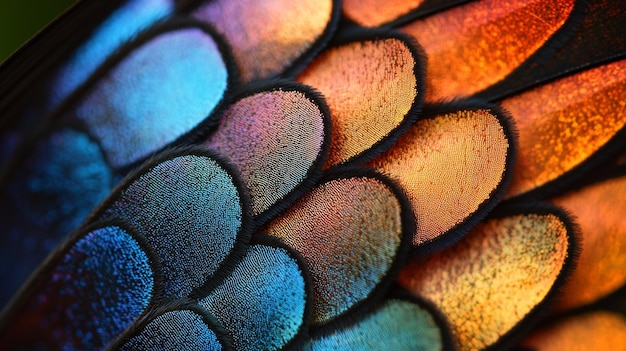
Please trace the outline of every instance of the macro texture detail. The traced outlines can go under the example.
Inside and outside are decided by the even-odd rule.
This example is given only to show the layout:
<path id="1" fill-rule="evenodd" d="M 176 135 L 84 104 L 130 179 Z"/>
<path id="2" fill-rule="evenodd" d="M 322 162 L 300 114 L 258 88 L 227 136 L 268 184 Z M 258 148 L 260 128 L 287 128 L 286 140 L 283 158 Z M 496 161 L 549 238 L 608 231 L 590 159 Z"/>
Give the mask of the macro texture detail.
<path id="1" fill-rule="evenodd" d="M 337 350 L 626 350 L 626 25 L 626 0 L 604 0 L 390 0 L 80 0 L 0 65 L 0 338 L 0 350 L 301 350 L 314 351 Z"/>

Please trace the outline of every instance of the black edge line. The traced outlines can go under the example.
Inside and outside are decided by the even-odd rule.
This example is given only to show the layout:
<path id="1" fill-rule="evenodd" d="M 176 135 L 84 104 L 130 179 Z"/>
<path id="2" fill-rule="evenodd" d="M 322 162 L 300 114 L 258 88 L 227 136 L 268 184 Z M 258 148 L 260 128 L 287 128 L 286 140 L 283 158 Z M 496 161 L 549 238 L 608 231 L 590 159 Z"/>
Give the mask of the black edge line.
<path id="1" fill-rule="evenodd" d="M 493 212 L 489 219 L 494 219 L 508 217 L 518 215 L 527 215 L 531 214 L 542 215 L 552 215 L 558 218 L 565 226 L 568 241 L 567 256 L 559 273 L 552 286 L 542 301 L 535 306 L 511 329 L 485 350 L 498 350 L 510 348 L 522 338 L 530 333 L 537 324 L 547 316 L 551 305 L 558 297 L 575 268 L 581 251 L 582 238 L 579 227 L 574 220 L 573 216 L 563 209 L 552 204 L 544 202 L 530 202 L 528 203 L 519 203 L 512 205 L 499 207 L 498 210 Z"/>
<path id="2" fill-rule="evenodd" d="M 361 178 L 374 179 L 386 187 L 394 196 L 400 206 L 400 212 L 402 231 L 399 245 L 396 252 L 396 256 L 383 278 L 370 292 L 365 298 L 349 307 L 346 311 L 334 317 L 330 320 L 320 325 L 311 325 L 310 334 L 315 337 L 326 335 L 333 332 L 336 328 L 343 327 L 350 325 L 360 320 L 360 316 L 369 312 L 373 306 L 373 301 L 379 300 L 384 296 L 406 262 L 411 247 L 412 237 L 415 230 L 415 224 L 413 215 L 408 198 L 396 183 L 385 176 L 370 168 L 342 166 L 330 171 L 326 171 L 320 182 L 321 185 L 338 180 L 354 178 Z"/>
<path id="3" fill-rule="evenodd" d="M 425 105 L 421 120 L 434 119 L 442 115 L 464 111 L 486 110 L 498 120 L 508 144 L 507 154 L 505 158 L 505 167 L 497 186 L 493 189 L 481 204 L 470 214 L 457 224 L 434 239 L 413 247 L 411 256 L 426 256 L 450 247 L 459 241 L 476 225 L 489 214 L 503 198 L 512 181 L 518 150 L 518 135 L 514 122 L 509 113 L 498 106 L 481 100 L 470 99 L 455 100 L 444 103 L 430 104 Z"/>
<path id="4" fill-rule="evenodd" d="M 146 326 L 155 319 L 169 312 L 184 311 L 189 311 L 199 316 L 207 327 L 216 334 L 218 340 L 225 351 L 229 351 L 233 349 L 230 337 L 220 322 L 214 316 L 195 301 L 187 298 L 183 298 L 163 303 L 150 309 L 150 311 L 134 321 L 133 324 L 109 343 L 105 350 L 118 350 L 129 340 L 143 331 Z"/>
<path id="5" fill-rule="evenodd" d="M 292 259 L 297 263 L 303 278 L 305 285 L 305 291 L 306 301 L 303 318 L 303 322 L 297 333 L 281 350 L 300 350 L 303 342 L 307 339 L 312 320 L 312 307 L 313 286 L 311 274 L 305 261 L 301 254 L 286 244 L 279 238 L 268 235 L 262 232 L 258 232 L 253 235 L 252 240 L 252 244 L 257 245 L 262 245 L 285 250 Z"/>
<path id="6" fill-rule="evenodd" d="M 61 262 L 66 254 L 74 247 L 76 243 L 82 239 L 91 232 L 108 227 L 116 227 L 121 229 L 125 233 L 135 240 L 141 249 L 146 255 L 153 274 L 154 284 L 151 293 L 152 297 L 140 316 L 144 314 L 156 304 L 160 303 L 163 292 L 163 284 L 164 278 L 162 274 L 161 264 L 160 260 L 149 244 L 144 236 L 131 224 L 119 219 L 107 219 L 109 220 L 97 221 L 89 225 L 86 225 L 75 231 L 66 239 L 64 243 L 57 247 L 31 275 L 25 282 L 0 314 L 0 330 L 5 330 L 15 317 L 16 318 L 24 307 L 24 304 L 31 300 L 37 293 L 42 286 L 48 280 L 50 275 Z"/>
<path id="7" fill-rule="evenodd" d="M 338 165 L 333 165 L 329 169 L 341 166 L 361 164 L 370 161 L 383 152 L 390 148 L 409 128 L 413 124 L 417 121 L 421 112 L 424 102 L 425 92 L 425 75 L 426 57 L 422 48 L 415 39 L 410 36 L 400 32 L 383 30 L 365 30 L 345 34 L 337 37 L 331 45 L 330 49 L 334 49 L 354 43 L 368 41 L 399 40 L 410 52 L 414 60 L 413 73 L 416 79 L 416 89 L 417 93 L 408 111 L 401 122 L 388 133 L 375 143 L 362 152 L 349 158 Z"/>

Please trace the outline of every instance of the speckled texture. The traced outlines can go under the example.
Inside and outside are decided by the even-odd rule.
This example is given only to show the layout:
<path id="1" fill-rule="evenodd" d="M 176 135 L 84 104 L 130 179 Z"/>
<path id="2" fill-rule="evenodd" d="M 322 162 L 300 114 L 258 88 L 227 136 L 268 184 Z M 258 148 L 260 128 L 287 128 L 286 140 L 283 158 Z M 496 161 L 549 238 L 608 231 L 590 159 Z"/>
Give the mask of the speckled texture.
<path id="1" fill-rule="evenodd" d="M 97 28 L 88 41 L 76 50 L 68 61 L 56 72 L 51 85 L 49 101 L 49 109 L 54 108 L 87 80 L 90 75 L 94 73 L 101 64 L 121 46 L 129 40 L 133 38 L 142 30 L 171 13 L 174 5 L 172 0 L 132 0 L 127 2 L 115 11 Z"/>
<path id="2" fill-rule="evenodd" d="M 106 227 L 91 231 L 75 243 L 46 277 L 42 277 L 45 281 L 40 290 L 28 298 L 25 304 L 25 308 L 0 336 L 0 344 L 8 349 L 35 350 L 44 349 L 67 350 L 88 350 L 101 349 L 126 328 L 145 308 L 152 298 L 154 283 L 154 276 L 147 256 L 135 239 L 118 227 Z"/>
<path id="3" fill-rule="evenodd" d="M 264 350 L 280 350 L 297 335 L 304 322 L 305 308 L 307 301 L 304 276 L 298 264 L 285 249 L 261 245 L 254 245 L 249 248 L 246 256 L 237 266 L 228 278 L 199 303 L 218 319 L 230 335 L 235 349 L 243 351 Z"/>
<path id="4" fill-rule="evenodd" d="M 576 218 L 581 230 L 582 242 L 581 253 L 574 271 L 563 290 L 563 295 L 558 301 L 556 308 L 562 310 L 593 302 L 626 284 L 626 217 L 626 176 L 583 188 L 552 200 L 567 210 Z"/>
<path id="5" fill-rule="evenodd" d="M 563 0 L 548 2 L 540 0 L 516 0 L 510 1 L 487 0 L 469 3 L 412 23 L 401 29 L 415 37 L 424 48 L 428 56 L 427 75 L 427 101 L 435 101 L 443 98 L 464 97 L 480 91 L 501 80 L 540 48 L 565 22 L 574 6 L 574 0 Z"/>
<path id="6" fill-rule="evenodd" d="M 399 282 L 413 293 L 433 302 L 447 317 L 461 350 L 481 349 L 494 343 L 518 323 L 545 298 L 559 275 L 568 255 L 568 234 L 564 223 L 554 215 L 526 214 L 491 220 L 480 224 L 455 246 L 422 260 L 412 259 L 400 274 Z"/>
<path id="7" fill-rule="evenodd" d="M 222 346 L 219 341 L 215 333 L 202 319 L 202 317 L 195 312 L 188 310 L 177 310 L 163 313 L 152 320 L 141 330 L 121 347 L 121 350 L 129 350 L 136 351 L 141 350 L 150 351 L 172 350 L 185 351 L 217 351 L 222 350 Z"/>
<path id="8" fill-rule="evenodd" d="M 332 127 L 332 137 L 327 165 L 336 165 L 362 153 L 381 140 L 404 121 L 421 87 L 417 87 L 417 81 L 414 70 L 415 60 L 406 43 L 398 39 L 391 38 L 371 41 L 355 42 L 329 49 L 319 55 L 298 80 L 319 90 L 324 96 L 330 108 Z"/>
<path id="9" fill-rule="evenodd" d="M 601 311 L 596 311 L 570 317 L 537 332 L 533 334 L 521 344 L 537 351 L 559 351 L 563 350 L 574 351 L 607 350 L 626 350 L 626 320 L 623 315 L 611 312 Z"/>
<path id="10" fill-rule="evenodd" d="M 0 306 L 4 304 L 32 272 L 58 244 L 81 224 L 98 203 L 108 195 L 113 183 L 112 174 L 98 145 L 85 134 L 69 129 L 61 129 L 42 138 L 35 144 L 31 155 L 25 157 L 9 179 L 9 183 L 0 193 L 0 219 L 4 229 L 0 238 L 0 277 L 2 284 L 0 291 Z"/>
<path id="11" fill-rule="evenodd" d="M 158 164 L 126 186 L 101 217 L 106 218 L 122 218 L 133 224 L 147 239 L 161 261 L 165 281 L 164 288 L 166 297 L 183 297 L 202 285 L 214 274 L 231 251 L 235 247 L 242 223 L 242 208 L 238 191 L 231 176 L 214 160 L 205 156 L 188 155 L 176 157 Z"/>
<path id="12" fill-rule="evenodd" d="M 84 122 L 89 130 L 101 144 L 111 164 L 116 167 L 125 166 L 160 149 L 195 127 L 209 115 L 221 100 L 227 87 L 228 71 L 214 39 L 199 29 L 187 28 L 162 34 L 150 40 L 127 56 L 93 87 L 77 107 L 69 114 Z"/>
<path id="13" fill-rule="evenodd" d="M 464 110 L 419 121 L 388 150 L 369 164 L 399 182 L 412 203 L 417 227 L 413 240 L 413 245 L 419 245 L 434 239 L 462 222 L 478 210 L 480 205 L 491 198 L 491 194 L 500 184 L 505 171 L 510 144 L 501 124 L 492 111 L 482 109 L 474 111 Z"/>
<path id="14" fill-rule="evenodd" d="M 224 35 L 231 45 L 240 73 L 242 81 L 247 82 L 258 79 L 274 76 L 281 72 L 308 50 L 323 33 L 327 27 L 331 17 L 333 1 L 329 0 L 303 0 L 299 1 L 283 0 L 271 0 L 267 1 L 249 0 L 234 1 L 230 0 L 208 1 L 194 13 L 195 17 L 206 21 L 216 27 L 218 31 Z"/>
<path id="15" fill-rule="evenodd" d="M 443 350 L 442 333 L 435 321 L 430 313 L 416 304 L 410 302 L 392 299 L 387 301 L 378 309 L 367 315 L 356 323 L 345 328 L 337 330 L 326 336 L 313 338 L 305 343 L 303 350 L 310 351 L 324 351 L 328 350 L 347 351 L 372 351 L 377 350 L 416 351 Z"/>
<path id="16" fill-rule="evenodd" d="M 375 27 L 390 22 L 399 17 L 408 13 L 413 10 L 418 8 L 425 0 L 395 0 L 391 1 L 379 0 L 344 0 L 342 10 L 347 17 L 365 27 Z"/>
<path id="17" fill-rule="evenodd" d="M 626 59 L 579 73 L 559 80 L 503 101 L 502 106 L 511 112 L 515 119 L 519 132 L 519 153 L 516 170 L 508 196 L 515 196 L 536 188 L 564 174 L 583 162 L 613 137 L 626 123 Z"/>
<path id="18" fill-rule="evenodd" d="M 242 179 L 250 191 L 252 213 L 256 215 L 264 211 L 289 193 L 305 179 L 320 156 L 325 135 L 323 114 L 316 103 L 300 92 L 279 90 L 258 93 L 240 100 L 231 105 L 222 117 L 219 128 L 204 144 L 226 157 L 238 168 Z"/>
<path id="19" fill-rule="evenodd" d="M 374 288 L 385 278 L 398 252 L 402 234 L 401 211 L 400 205 L 394 194 L 380 181 L 370 178 L 349 178 L 330 181 L 319 186 L 303 197 L 286 212 L 280 215 L 269 223 L 266 229 L 268 233 L 281 239 L 299 252 L 303 257 L 310 271 L 313 282 L 313 321 L 317 324 L 325 323 L 350 309 L 353 305 L 366 299 Z"/>

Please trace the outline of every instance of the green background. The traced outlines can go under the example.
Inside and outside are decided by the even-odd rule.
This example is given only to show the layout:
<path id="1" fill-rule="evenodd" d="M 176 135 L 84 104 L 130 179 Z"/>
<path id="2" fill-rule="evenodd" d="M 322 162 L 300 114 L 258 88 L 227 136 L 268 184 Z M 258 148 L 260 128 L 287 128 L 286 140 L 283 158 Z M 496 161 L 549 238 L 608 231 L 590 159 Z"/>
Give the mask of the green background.
<path id="1" fill-rule="evenodd" d="M 31 37 L 53 20 L 57 16 L 70 6 L 76 0 L 0 0 L 0 63 L 4 60 Z"/>

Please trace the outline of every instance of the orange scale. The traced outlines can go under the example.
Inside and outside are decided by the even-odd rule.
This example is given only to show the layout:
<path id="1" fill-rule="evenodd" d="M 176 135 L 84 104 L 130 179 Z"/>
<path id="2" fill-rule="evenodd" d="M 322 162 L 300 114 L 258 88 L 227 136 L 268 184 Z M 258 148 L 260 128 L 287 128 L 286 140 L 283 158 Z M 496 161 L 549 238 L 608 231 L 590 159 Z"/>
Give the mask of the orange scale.
<path id="1" fill-rule="evenodd" d="M 399 279 L 400 284 L 414 294 L 432 302 L 447 317 L 460 350 L 476 350 L 491 346 L 506 337 L 512 337 L 508 333 L 523 320 L 529 318 L 534 310 L 547 296 L 552 295 L 557 281 L 563 280 L 563 267 L 571 265 L 572 244 L 569 235 L 570 227 L 556 214 L 520 214 L 484 222 L 473 229 L 462 241 L 450 248 L 423 259 L 411 259 L 401 273 Z"/>
<path id="2" fill-rule="evenodd" d="M 243 82 L 275 76 L 281 73 L 307 52 L 321 39 L 333 24 L 337 11 L 333 0 L 268 0 L 264 1 L 250 0 L 217 0 L 207 1 L 194 12 L 193 16 L 214 26 L 229 42 Z"/>
<path id="3" fill-rule="evenodd" d="M 326 168 L 342 163 L 361 155 L 374 146 L 392 138 L 393 134 L 416 118 L 413 112 L 421 106 L 420 82 L 418 82 L 419 66 L 417 49 L 403 39 L 391 37 L 390 38 L 353 42 L 329 49 L 322 53 L 297 80 L 318 89 L 327 101 L 331 116 L 331 140 Z"/>
<path id="4" fill-rule="evenodd" d="M 544 1 L 540 0 L 520 0 L 512 1 L 486 0 L 469 3 L 412 23 L 401 29 L 415 37 L 424 48 L 428 56 L 426 101 L 435 101 L 440 99 L 469 96 L 482 90 L 503 79 L 546 43 L 549 38 L 561 28 L 572 12 L 575 0 Z"/>
<path id="5" fill-rule="evenodd" d="M 598 299 L 611 293 L 626 284 L 626 218 L 626 177 L 621 177 L 583 188 L 552 200 L 558 205 L 563 207 L 576 217 L 581 230 L 582 240 L 581 251 L 577 266 L 563 289 L 563 295 L 554 308 L 560 310 L 568 309 L 591 303 Z"/>
<path id="6" fill-rule="evenodd" d="M 549 327 L 543 328 L 526 339 L 521 345 L 530 349 L 538 351 L 559 351 L 563 350 L 572 351 L 620 350 L 626 350 L 626 320 L 623 315 L 611 312 L 603 311 L 595 311 L 575 316 L 569 317 Z"/>
<path id="7" fill-rule="evenodd" d="M 370 165 L 398 182 L 406 193 L 412 205 L 417 226 L 413 239 L 413 245 L 420 245 L 436 239 L 461 224 L 487 204 L 494 205 L 498 198 L 495 194 L 512 162 L 511 140 L 503 125 L 493 111 L 486 109 L 461 110 L 418 121 L 390 149 L 373 160 Z"/>
<path id="8" fill-rule="evenodd" d="M 413 10 L 417 9 L 425 0 L 343 0 L 343 11 L 346 16 L 362 26 L 369 27 L 375 27 L 392 21 L 403 15 L 407 14 Z"/>
<path id="9" fill-rule="evenodd" d="M 573 75 L 502 101 L 502 106 L 512 113 L 519 131 L 519 153 L 515 173 L 507 197 L 512 197 L 528 192 L 554 180 L 578 166 L 611 140 L 626 125 L 626 59 Z"/>

